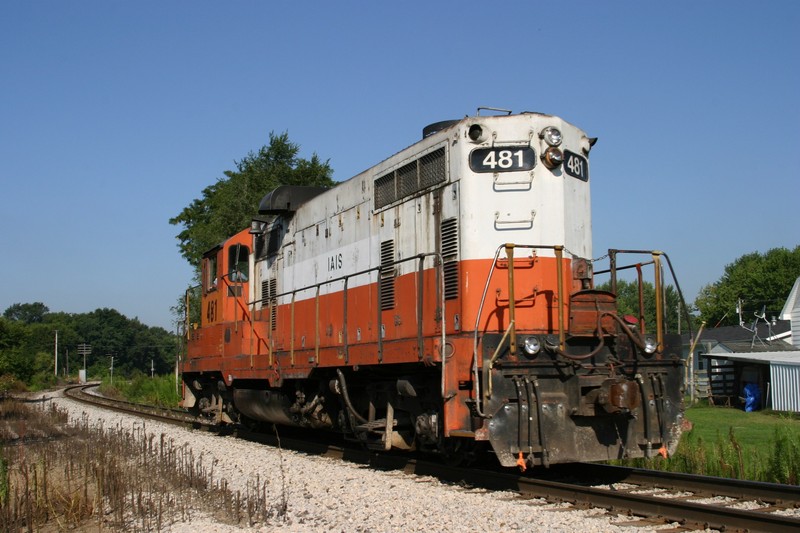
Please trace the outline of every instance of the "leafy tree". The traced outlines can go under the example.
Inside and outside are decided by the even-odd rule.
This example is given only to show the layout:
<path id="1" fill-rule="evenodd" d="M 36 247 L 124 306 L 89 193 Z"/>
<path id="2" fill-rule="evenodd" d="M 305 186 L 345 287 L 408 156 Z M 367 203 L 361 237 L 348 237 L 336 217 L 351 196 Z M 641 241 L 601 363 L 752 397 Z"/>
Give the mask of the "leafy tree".
<path id="1" fill-rule="evenodd" d="M 631 315 L 638 320 L 639 314 L 639 293 L 638 282 L 617 279 L 617 304 L 620 315 Z M 676 289 L 671 285 L 666 285 L 664 292 L 664 315 L 667 332 L 677 333 L 678 329 L 678 314 L 680 311 L 681 321 L 685 318 L 682 307 L 679 310 L 680 298 Z M 642 285 L 644 306 L 645 326 L 649 332 L 656 332 L 656 310 L 655 287 L 651 282 L 644 281 Z M 596 287 L 600 290 L 610 291 L 610 281 Z M 683 329 L 687 328 L 685 322 L 681 322 Z"/>
<path id="2" fill-rule="evenodd" d="M 744 255 L 725 267 L 724 273 L 719 280 L 702 288 L 695 302 L 702 318 L 712 327 L 738 324 L 739 318 L 736 312 L 740 299 L 742 316 L 746 321 L 750 321 L 756 312 L 760 314 L 763 308 L 768 317 L 778 315 L 795 281 L 800 275 L 800 246 L 796 246 L 792 251 L 786 248 L 774 248 L 763 254 L 756 252 Z"/>
<path id="3" fill-rule="evenodd" d="M 35 387 L 49 386 L 54 383 L 54 333 L 58 330 L 59 348 L 58 377 L 64 377 L 68 355 L 70 375 L 74 378 L 79 368 L 83 368 L 83 358 L 77 351 L 78 344 L 91 344 L 92 350 L 86 361 L 90 377 L 101 377 L 109 374 L 110 356 L 114 356 L 115 376 L 127 377 L 138 371 L 149 377 L 151 366 L 157 374 L 171 373 L 179 345 L 179 339 L 162 328 L 146 326 L 136 319 L 131 320 L 113 309 L 99 309 L 91 313 L 78 314 L 56 313 L 45 313 L 39 321 L 27 322 L 0 317 L 0 375 L 19 380 Z M 10 315 L 15 316 L 16 311 L 32 304 L 15 304 Z"/>
<path id="4" fill-rule="evenodd" d="M 332 173 L 328 161 L 322 162 L 315 153 L 310 160 L 298 158 L 300 146 L 290 141 L 286 132 L 278 135 L 271 132 L 269 145 L 249 154 L 236 164 L 237 170 L 223 172 L 226 177 L 203 189 L 201 198 L 195 200 L 169 221 L 172 225 L 182 225 L 184 229 L 177 235 L 182 256 L 194 266 L 199 267 L 202 254 L 230 236 L 248 226 L 263 196 L 280 185 L 302 185 L 333 186 Z"/>
<path id="5" fill-rule="evenodd" d="M 20 321 L 29 324 L 31 323 L 42 322 L 45 314 L 49 313 L 49 310 L 47 306 L 40 302 L 26 304 L 16 303 L 6 309 L 3 316 L 11 320 Z"/>

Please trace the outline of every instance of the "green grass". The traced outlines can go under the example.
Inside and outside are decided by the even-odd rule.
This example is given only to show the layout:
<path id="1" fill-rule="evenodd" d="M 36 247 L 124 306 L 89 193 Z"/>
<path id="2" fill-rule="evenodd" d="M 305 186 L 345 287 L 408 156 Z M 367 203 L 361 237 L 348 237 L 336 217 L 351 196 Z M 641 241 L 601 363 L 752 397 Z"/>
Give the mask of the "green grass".
<path id="1" fill-rule="evenodd" d="M 175 376 L 171 375 L 150 377 L 140 373 L 130 380 L 115 379 L 113 386 L 107 378 L 103 380 L 99 391 L 108 397 L 125 399 L 132 402 L 165 407 L 176 407 L 181 399 L 180 389 L 176 388 Z"/>
<path id="2" fill-rule="evenodd" d="M 726 436 L 732 430 L 745 452 L 763 450 L 772 445 L 775 430 L 784 428 L 796 439 L 800 439 L 800 420 L 786 413 L 781 413 L 770 411 L 745 412 L 739 409 L 718 407 L 693 407 L 686 410 L 686 418 L 692 422 L 693 426 L 691 433 L 707 442 L 713 442 L 719 435 Z"/>
<path id="3" fill-rule="evenodd" d="M 638 467 L 715 476 L 790 484 L 800 484 L 800 419 L 795 415 L 770 411 L 748 412 L 731 408 L 697 406 L 687 409 L 686 418 L 694 424 L 692 430 L 685 432 L 676 453 L 666 461 L 659 458 L 630 460 L 621 463 Z"/>

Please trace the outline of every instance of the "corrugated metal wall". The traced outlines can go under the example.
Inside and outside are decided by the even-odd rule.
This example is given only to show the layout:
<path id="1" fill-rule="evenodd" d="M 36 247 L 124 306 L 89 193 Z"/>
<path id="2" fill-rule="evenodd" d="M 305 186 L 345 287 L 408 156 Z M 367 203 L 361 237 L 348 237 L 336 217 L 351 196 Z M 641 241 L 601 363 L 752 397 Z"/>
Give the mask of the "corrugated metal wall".
<path id="1" fill-rule="evenodd" d="M 800 365 L 791 365 L 772 362 L 770 366 L 771 372 L 771 393 L 772 409 L 780 411 L 787 411 L 800 412 Z"/>

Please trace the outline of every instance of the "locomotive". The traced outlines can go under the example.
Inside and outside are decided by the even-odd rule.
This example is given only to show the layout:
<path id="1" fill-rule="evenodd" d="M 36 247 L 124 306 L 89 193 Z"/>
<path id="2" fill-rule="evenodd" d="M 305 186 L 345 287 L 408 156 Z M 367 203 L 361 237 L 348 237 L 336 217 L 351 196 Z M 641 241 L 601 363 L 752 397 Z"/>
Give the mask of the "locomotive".
<path id="1" fill-rule="evenodd" d="M 264 196 L 251 225 L 203 255 L 199 324 L 187 324 L 187 349 L 182 361 L 183 407 L 224 424 L 269 423 L 335 431 L 374 450 L 423 450 L 457 462 L 483 451 L 493 452 L 502 465 L 523 468 L 569 462 L 670 455 L 678 445 L 683 417 L 683 363 L 680 337 L 667 331 L 664 314 L 665 264 L 675 279 L 667 256 L 661 251 L 608 250 L 605 270 L 592 258 L 589 156 L 596 139 L 559 117 L 534 112 L 482 114 L 427 126 L 420 141 L 333 188 L 281 186 Z M 620 316 L 615 293 L 619 274 L 636 269 L 639 291 L 639 316 Z M 644 319 L 645 297 L 655 297 L 656 321 Z"/>

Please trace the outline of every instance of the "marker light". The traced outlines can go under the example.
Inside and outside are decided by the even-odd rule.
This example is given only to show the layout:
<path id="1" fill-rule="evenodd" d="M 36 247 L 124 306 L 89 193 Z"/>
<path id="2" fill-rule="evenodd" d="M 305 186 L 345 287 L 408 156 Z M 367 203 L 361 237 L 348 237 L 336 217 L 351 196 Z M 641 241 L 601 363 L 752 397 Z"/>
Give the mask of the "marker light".
<path id="1" fill-rule="evenodd" d="M 564 159 L 563 154 L 560 149 L 551 146 L 542 154 L 541 158 L 547 168 L 551 169 L 555 169 L 563 163 Z"/>
<path id="2" fill-rule="evenodd" d="M 474 142 L 479 142 L 484 138 L 483 128 L 478 124 L 473 124 L 468 131 L 468 135 L 470 139 Z"/>
<path id="3" fill-rule="evenodd" d="M 535 336 L 525 337 L 523 345 L 524 350 L 527 354 L 532 356 L 537 354 L 541 349 L 541 344 L 537 336 Z"/>
<path id="4" fill-rule="evenodd" d="M 649 335 L 644 338 L 644 347 L 645 353 L 649 354 L 653 354 L 656 350 L 657 346 L 656 339 Z"/>
<path id="5" fill-rule="evenodd" d="M 547 144 L 552 147 L 556 147 L 560 145 L 562 141 L 562 136 L 561 131 L 554 127 L 547 127 L 540 132 L 540 137 L 544 139 Z"/>

